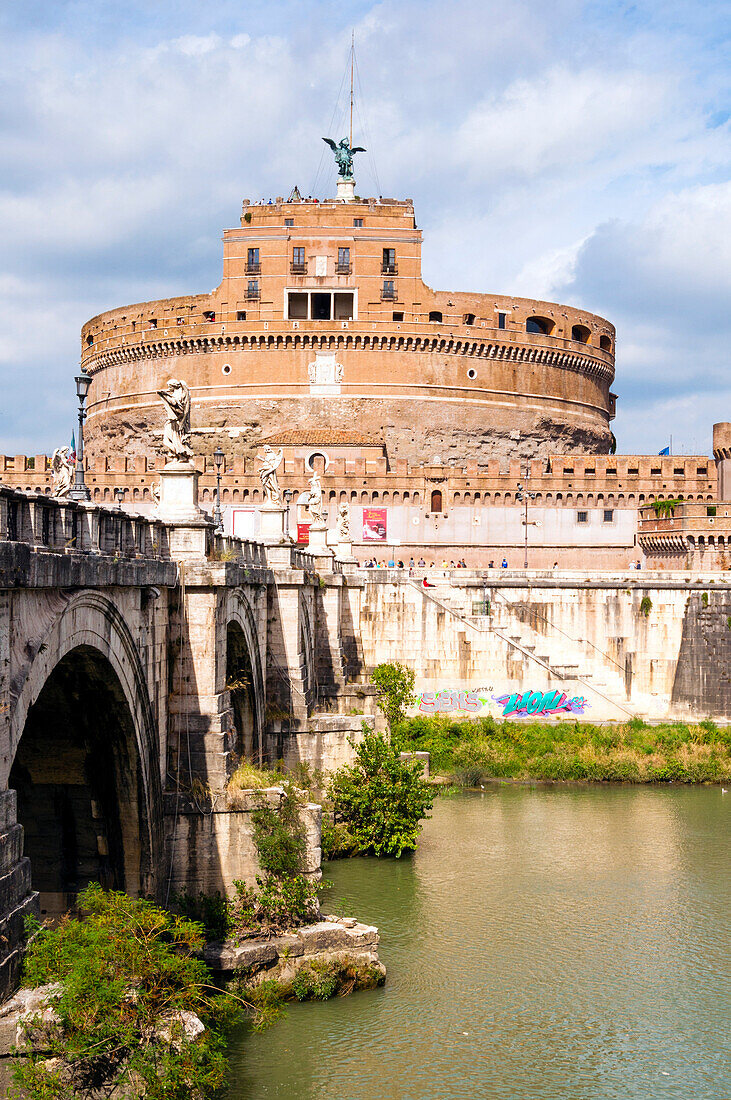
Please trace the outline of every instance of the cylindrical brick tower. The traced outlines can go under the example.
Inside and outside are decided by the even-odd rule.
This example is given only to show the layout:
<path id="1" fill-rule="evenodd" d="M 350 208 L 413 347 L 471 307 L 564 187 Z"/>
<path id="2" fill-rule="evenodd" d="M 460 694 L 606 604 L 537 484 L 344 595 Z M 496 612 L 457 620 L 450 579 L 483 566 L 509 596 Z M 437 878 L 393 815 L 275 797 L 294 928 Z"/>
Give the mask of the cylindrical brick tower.
<path id="1" fill-rule="evenodd" d="M 264 205 L 244 204 L 240 227 L 224 232 L 223 281 L 213 293 L 129 305 L 100 314 L 83 326 L 82 367 L 92 375 L 87 442 L 91 463 L 120 454 L 148 454 L 160 443 L 164 411 L 155 393 L 172 377 L 182 378 L 191 388 L 195 451 L 208 454 L 222 442 L 235 453 L 252 455 L 262 440 L 290 429 L 355 429 L 370 440 L 386 445 L 389 460 L 432 461 L 437 453 L 443 462 L 533 457 L 559 452 L 608 453 L 612 439 L 615 330 L 605 319 L 571 307 L 515 297 L 431 290 L 421 279 L 421 240 L 411 200 L 281 201 Z"/>

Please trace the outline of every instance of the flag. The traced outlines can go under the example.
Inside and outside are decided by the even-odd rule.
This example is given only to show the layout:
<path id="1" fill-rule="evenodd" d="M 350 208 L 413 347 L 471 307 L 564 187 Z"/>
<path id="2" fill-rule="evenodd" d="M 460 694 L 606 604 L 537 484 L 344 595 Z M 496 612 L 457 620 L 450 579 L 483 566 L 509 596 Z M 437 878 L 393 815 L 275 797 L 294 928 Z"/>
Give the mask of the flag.
<path id="1" fill-rule="evenodd" d="M 68 458 L 69 463 L 74 463 L 76 460 L 76 455 L 75 438 L 73 430 L 72 432 L 71 441 Z"/>
<path id="2" fill-rule="evenodd" d="M 666 447 L 659 452 L 658 451 L 659 456 L 669 456 L 670 454 L 670 448 L 671 447 L 667 446 Z"/>

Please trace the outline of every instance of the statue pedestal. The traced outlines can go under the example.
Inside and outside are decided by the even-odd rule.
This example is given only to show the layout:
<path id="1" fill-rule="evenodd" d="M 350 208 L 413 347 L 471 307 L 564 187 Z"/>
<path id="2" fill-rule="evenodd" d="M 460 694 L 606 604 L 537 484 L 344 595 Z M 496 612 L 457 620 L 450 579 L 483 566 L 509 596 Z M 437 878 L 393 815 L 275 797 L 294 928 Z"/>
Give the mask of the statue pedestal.
<path id="1" fill-rule="evenodd" d="M 354 189 L 355 183 L 354 179 L 339 178 L 337 182 L 337 200 L 347 202 L 355 202 L 355 194 Z"/>
<path id="2" fill-rule="evenodd" d="M 342 561 L 353 561 L 352 546 L 352 542 L 339 542 L 336 544 L 337 548 L 335 554 L 337 560 Z"/>
<path id="3" fill-rule="evenodd" d="M 325 523 L 312 524 L 309 529 L 309 543 L 306 550 L 310 554 L 321 557 L 333 557 L 333 552 L 327 544 L 327 529 Z"/>
<path id="4" fill-rule="evenodd" d="M 260 539 L 266 543 L 280 543 L 285 541 L 284 530 L 285 508 L 278 505 L 265 504 L 259 508 L 260 522 Z"/>
<path id="5" fill-rule="evenodd" d="M 170 462 L 160 472 L 160 497 L 157 508 L 157 516 L 164 523 L 179 523 L 209 521 L 198 505 L 198 484 L 199 474 L 192 463 Z"/>
<path id="6" fill-rule="evenodd" d="M 169 528 L 167 532 L 167 550 L 172 558 L 180 560 L 205 558 L 208 551 L 213 522 L 198 506 L 198 485 L 199 473 L 191 463 L 171 462 L 164 467 L 160 474 L 160 497 L 157 508 L 157 518 Z"/>

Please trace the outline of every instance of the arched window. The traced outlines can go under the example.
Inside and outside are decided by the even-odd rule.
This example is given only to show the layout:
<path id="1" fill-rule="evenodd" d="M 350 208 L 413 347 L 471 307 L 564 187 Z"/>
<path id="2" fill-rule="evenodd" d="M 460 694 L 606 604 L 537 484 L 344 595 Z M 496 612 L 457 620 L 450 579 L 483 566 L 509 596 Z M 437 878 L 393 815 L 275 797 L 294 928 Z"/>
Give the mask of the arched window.
<path id="1" fill-rule="evenodd" d="M 430 508 L 431 512 L 442 512 L 442 492 L 436 488 L 431 494 L 431 506 Z"/>
<path id="2" fill-rule="evenodd" d="M 469 326 L 474 325 L 475 319 L 475 315 L 472 313 L 466 313 L 463 318 L 463 324 Z"/>
<path id="3" fill-rule="evenodd" d="M 553 321 L 547 318 L 534 316 L 527 319 L 526 324 L 526 333 L 549 335 L 555 326 Z"/>
<path id="4" fill-rule="evenodd" d="M 607 352 L 611 352 L 612 348 L 612 342 L 610 337 L 606 335 L 602 335 L 600 338 L 600 348 Z"/>
<path id="5" fill-rule="evenodd" d="M 584 343 L 588 343 L 591 334 L 589 329 L 585 326 L 581 325 L 573 325 L 571 332 L 571 339 L 574 341 Z"/>
<path id="6" fill-rule="evenodd" d="M 430 322 L 442 322 L 443 318 L 442 311 L 430 311 L 428 318 Z"/>

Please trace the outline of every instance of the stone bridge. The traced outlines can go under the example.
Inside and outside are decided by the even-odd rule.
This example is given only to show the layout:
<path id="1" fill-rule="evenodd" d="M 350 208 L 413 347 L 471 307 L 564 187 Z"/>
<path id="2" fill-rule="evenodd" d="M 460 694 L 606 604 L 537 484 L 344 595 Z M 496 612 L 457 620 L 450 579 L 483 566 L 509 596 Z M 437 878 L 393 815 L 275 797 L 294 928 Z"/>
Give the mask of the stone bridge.
<path id="1" fill-rule="evenodd" d="M 32 910 L 51 917 L 73 905 L 77 893 L 88 881 L 168 900 L 175 892 L 222 889 L 250 874 L 257 864 L 250 833 L 250 800 L 227 785 L 240 760 L 334 767 L 348 755 L 348 738 L 359 731 L 362 719 L 349 713 L 367 708 L 369 688 L 361 684 L 358 633 L 360 586 L 331 555 L 316 558 L 281 542 L 271 546 L 217 536 L 207 519 L 191 530 L 121 511 L 0 488 L 0 946 L 0 994 L 13 986 L 23 917 Z M 319 869 L 317 812 L 312 808 L 312 871 Z"/>

